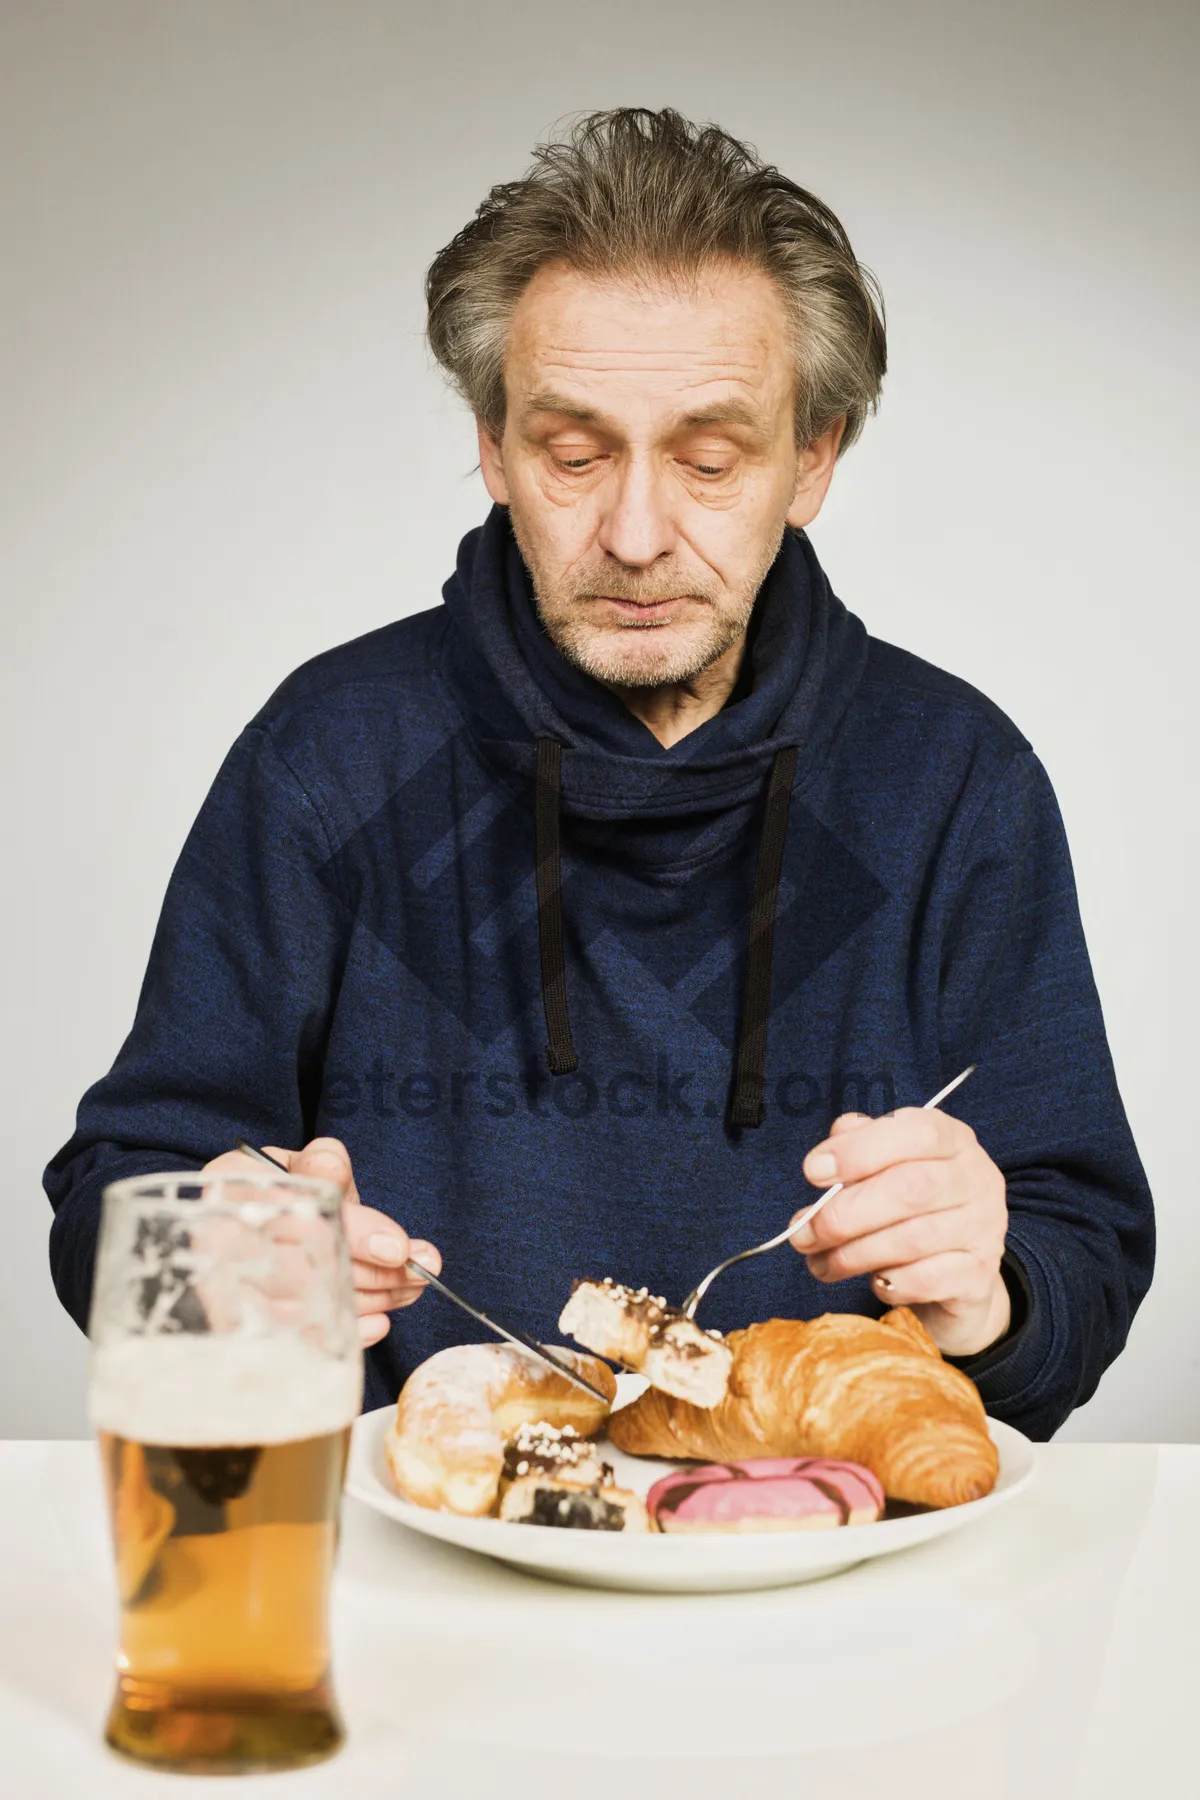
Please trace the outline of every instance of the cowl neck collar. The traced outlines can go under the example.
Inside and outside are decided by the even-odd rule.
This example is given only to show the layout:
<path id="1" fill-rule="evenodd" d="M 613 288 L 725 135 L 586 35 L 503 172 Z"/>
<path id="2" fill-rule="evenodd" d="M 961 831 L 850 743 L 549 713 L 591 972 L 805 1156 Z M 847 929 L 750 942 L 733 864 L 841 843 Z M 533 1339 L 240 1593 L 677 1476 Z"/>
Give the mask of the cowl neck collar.
<path id="1" fill-rule="evenodd" d="M 796 746 L 798 779 L 820 759 L 861 677 L 867 654 L 866 630 L 833 595 L 805 533 L 789 528 L 756 600 L 749 651 L 750 675 L 722 711 L 666 749 L 614 694 L 563 658 L 541 627 L 528 570 L 515 541 L 506 508 L 494 506 L 485 523 L 462 538 L 455 573 L 442 589 L 448 616 L 448 672 L 476 745 L 486 760 L 511 773 L 533 777 L 536 739 L 550 737 L 562 746 L 561 804 L 565 815 L 612 820 L 632 814 L 671 817 L 741 806 L 759 794 L 768 769 L 779 750 Z"/>

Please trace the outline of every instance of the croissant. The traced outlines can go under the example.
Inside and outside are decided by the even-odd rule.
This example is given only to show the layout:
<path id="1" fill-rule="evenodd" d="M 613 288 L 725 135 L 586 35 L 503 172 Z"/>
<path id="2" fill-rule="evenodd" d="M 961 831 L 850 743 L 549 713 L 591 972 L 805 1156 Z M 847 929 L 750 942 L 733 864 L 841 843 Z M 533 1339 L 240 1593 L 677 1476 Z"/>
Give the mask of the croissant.
<path id="1" fill-rule="evenodd" d="M 977 1390 L 964 1374 L 946 1362 L 914 1312 L 898 1307 L 878 1321 L 859 1316 L 828 1314 L 811 1321 L 770 1320 L 727 1335 L 734 1357 L 726 1398 L 709 1410 L 651 1389 L 609 1418 L 609 1437 L 618 1449 L 636 1455 L 727 1462 L 753 1458 L 820 1456 L 859 1463 L 874 1473 L 893 1500 L 941 1508 L 975 1500 L 991 1491 L 998 1472 L 998 1457 Z"/>

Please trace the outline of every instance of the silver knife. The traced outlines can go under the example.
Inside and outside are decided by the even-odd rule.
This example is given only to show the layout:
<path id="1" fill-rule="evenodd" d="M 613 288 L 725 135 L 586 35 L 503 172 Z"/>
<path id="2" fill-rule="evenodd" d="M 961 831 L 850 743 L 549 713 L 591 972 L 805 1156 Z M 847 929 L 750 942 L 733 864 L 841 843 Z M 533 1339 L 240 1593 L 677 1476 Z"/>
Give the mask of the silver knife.
<path id="1" fill-rule="evenodd" d="M 518 1330 L 502 1325 L 471 1304 L 413 1259 L 409 1259 L 405 1266 L 409 1272 L 432 1287 L 493 1333 L 524 1350 L 608 1406 L 608 1397 L 553 1352 Z M 263 1163 L 287 1173 L 285 1166 L 276 1159 L 246 1140 L 238 1139 L 236 1145 L 237 1149 Z"/>

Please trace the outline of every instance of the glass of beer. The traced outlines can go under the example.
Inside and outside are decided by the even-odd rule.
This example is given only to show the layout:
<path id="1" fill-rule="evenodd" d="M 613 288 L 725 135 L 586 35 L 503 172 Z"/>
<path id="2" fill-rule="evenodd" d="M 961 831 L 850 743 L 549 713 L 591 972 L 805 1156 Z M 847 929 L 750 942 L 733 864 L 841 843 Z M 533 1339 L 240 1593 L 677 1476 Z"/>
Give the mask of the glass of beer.
<path id="1" fill-rule="evenodd" d="M 105 1733 L 109 1746 L 142 1764 L 209 1774 L 291 1768 L 322 1759 L 336 1751 L 345 1736 L 331 1685 L 328 1610 L 350 1426 L 362 1403 L 362 1358 L 339 1195 L 334 1185 L 263 1170 L 261 1175 L 173 1174 L 119 1181 L 105 1190 L 91 1318 L 90 1418 L 99 1438 L 110 1511 L 120 1600 L 117 1686 Z"/>

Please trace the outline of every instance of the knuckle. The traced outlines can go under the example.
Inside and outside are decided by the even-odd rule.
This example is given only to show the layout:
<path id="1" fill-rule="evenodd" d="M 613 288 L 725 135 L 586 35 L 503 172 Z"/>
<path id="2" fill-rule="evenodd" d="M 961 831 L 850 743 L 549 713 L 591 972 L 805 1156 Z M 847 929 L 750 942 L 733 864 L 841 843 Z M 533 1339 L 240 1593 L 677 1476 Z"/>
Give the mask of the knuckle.
<path id="1" fill-rule="evenodd" d="M 942 1115 L 921 1109 L 919 1113 L 920 1124 L 914 1127 L 914 1136 L 919 1147 L 926 1157 L 932 1157 L 937 1154 L 943 1143 L 944 1120 Z"/>
<path id="2" fill-rule="evenodd" d="M 254 1158 L 243 1152 L 236 1150 L 231 1150 L 222 1153 L 202 1166 L 201 1174 L 218 1173 L 224 1174 L 259 1173 L 261 1167 Z"/>
<path id="3" fill-rule="evenodd" d="M 932 1211 L 922 1218 L 921 1242 L 926 1254 L 950 1251 L 959 1248 L 964 1235 L 959 1212 L 952 1208 Z"/>
<path id="4" fill-rule="evenodd" d="M 841 1230 L 840 1215 L 836 1208 L 836 1203 L 831 1203 L 809 1222 L 809 1228 L 813 1235 L 814 1244 L 821 1249 L 828 1249 L 841 1241 Z"/>
<path id="5" fill-rule="evenodd" d="M 830 1252 L 826 1259 L 828 1279 L 835 1282 L 849 1279 L 861 1272 L 861 1257 L 856 1255 L 853 1244 L 838 1248 Z"/>
<path id="6" fill-rule="evenodd" d="M 326 1151 L 348 1158 L 348 1152 L 343 1141 L 330 1136 L 322 1136 L 310 1140 L 305 1146 L 305 1152 Z"/>
<path id="7" fill-rule="evenodd" d="M 904 1200 L 912 1212 L 929 1212 L 934 1211 L 942 1197 L 944 1188 L 939 1165 L 926 1161 L 918 1161 L 904 1165 L 902 1191 Z"/>
<path id="8" fill-rule="evenodd" d="M 885 1242 L 886 1252 L 889 1257 L 900 1263 L 911 1263 L 928 1254 L 930 1239 L 930 1223 L 928 1219 L 921 1217 L 904 1220 L 888 1231 Z"/>
<path id="9" fill-rule="evenodd" d="M 921 1144 L 932 1144 L 937 1140 L 938 1122 L 942 1115 L 929 1111 L 922 1107 L 909 1107 L 898 1109 L 892 1116 L 893 1123 L 903 1128 L 906 1137 L 911 1141 Z"/>
<path id="10" fill-rule="evenodd" d="M 937 1282 L 935 1271 L 928 1262 L 922 1261 L 910 1266 L 905 1272 L 905 1289 L 909 1297 L 921 1304 L 938 1299 Z"/>

